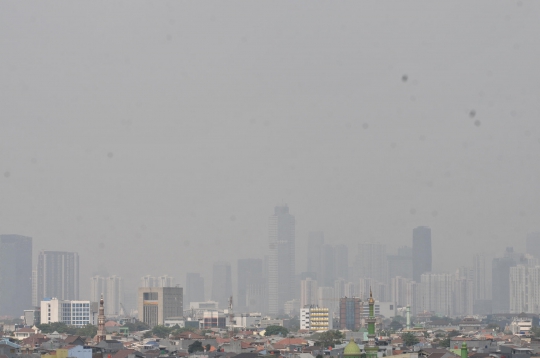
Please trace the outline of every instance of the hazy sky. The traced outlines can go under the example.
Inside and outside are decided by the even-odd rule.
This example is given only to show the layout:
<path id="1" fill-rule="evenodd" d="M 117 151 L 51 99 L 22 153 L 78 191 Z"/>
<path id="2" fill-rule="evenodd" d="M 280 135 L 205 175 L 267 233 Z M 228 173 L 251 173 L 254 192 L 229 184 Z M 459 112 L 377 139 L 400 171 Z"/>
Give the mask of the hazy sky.
<path id="1" fill-rule="evenodd" d="M 305 270 L 305 246 L 308 231 L 324 230 L 330 243 L 347 243 L 355 253 L 357 243 L 371 241 L 386 243 L 390 252 L 411 242 L 412 227 L 428 224 L 433 230 L 434 269 L 447 270 L 470 263 L 473 252 L 501 253 L 508 244 L 523 250 L 525 233 L 540 229 L 540 2 L 491 0 L 434 2 L 322 1 L 23 1 L 0 1 L 0 232 L 33 236 L 35 253 L 41 249 L 78 251 L 81 256 L 81 293 L 89 293 L 89 276 L 99 269 L 127 277 L 170 274 L 183 283 L 186 271 L 201 271 L 209 284 L 212 261 L 262 256 L 266 253 L 268 217 L 276 204 L 287 203 L 297 220 L 297 271 Z"/>

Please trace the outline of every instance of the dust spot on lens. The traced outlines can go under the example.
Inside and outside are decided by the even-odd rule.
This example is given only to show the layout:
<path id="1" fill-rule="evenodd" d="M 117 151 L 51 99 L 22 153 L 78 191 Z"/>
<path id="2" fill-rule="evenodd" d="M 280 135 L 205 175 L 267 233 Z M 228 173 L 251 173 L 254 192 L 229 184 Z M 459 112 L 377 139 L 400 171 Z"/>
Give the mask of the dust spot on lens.
<path id="1" fill-rule="evenodd" d="M 102 242 L 101 241 L 98 245 L 99 249 L 104 249 L 105 248 L 105 244 Z"/>
<path id="2" fill-rule="evenodd" d="M 479 120 L 475 120 L 474 123 L 475 126 L 479 127 L 481 125 L 481 121 Z"/>
<path id="3" fill-rule="evenodd" d="M 107 156 L 109 157 L 107 158 L 111 158 L 115 155 L 111 152 L 108 152 Z"/>
<path id="4" fill-rule="evenodd" d="M 406 75 L 403 75 L 401 79 L 402 79 L 402 82 L 407 82 L 408 78 L 409 77 L 405 74 Z"/>
<path id="5" fill-rule="evenodd" d="M 472 119 L 473 118 L 476 116 L 476 112 L 475 110 L 471 110 L 469 113 L 469 115 Z"/>
<path id="6" fill-rule="evenodd" d="M 369 124 L 368 123 L 364 123 L 362 126 L 363 129 L 368 129 L 369 128 Z"/>
<path id="7" fill-rule="evenodd" d="M 9 178 L 10 177 L 10 173 L 11 172 L 7 171 L 5 172 L 4 173 L 4 177 Z"/>

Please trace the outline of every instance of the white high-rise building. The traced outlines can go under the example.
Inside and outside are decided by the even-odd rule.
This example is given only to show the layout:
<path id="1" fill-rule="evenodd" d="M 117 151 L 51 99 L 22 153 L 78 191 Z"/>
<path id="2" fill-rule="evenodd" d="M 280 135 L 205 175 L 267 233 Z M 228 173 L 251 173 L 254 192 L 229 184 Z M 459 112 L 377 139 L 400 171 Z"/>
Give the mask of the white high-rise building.
<path id="1" fill-rule="evenodd" d="M 391 289 L 390 287 L 391 296 L 390 301 L 395 302 L 398 307 L 404 307 L 408 306 L 412 304 L 412 297 L 410 293 L 410 284 L 411 280 L 403 277 L 398 276 L 391 279 Z"/>
<path id="2" fill-rule="evenodd" d="M 536 265 L 532 266 L 519 265 L 510 268 L 510 313 L 519 313 L 540 314 L 540 266 Z"/>
<path id="3" fill-rule="evenodd" d="M 301 308 L 312 306 L 318 304 L 318 285 L 317 281 L 310 278 L 301 281 L 301 297 L 300 302 Z"/>
<path id="4" fill-rule="evenodd" d="M 119 315 L 121 307 L 120 304 L 123 300 L 123 278 L 116 276 L 103 277 L 101 276 L 95 276 L 90 279 L 91 283 L 90 298 L 92 302 L 98 302 L 103 294 L 105 314 L 110 316 Z"/>
<path id="5" fill-rule="evenodd" d="M 474 300 L 484 300 L 489 299 L 490 295 L 490 290 L 488 286 L 488 279 L 487 275 L 488 273 L 488 269 L 486 265 L 488 261 L 485 254 L 480 253 L 474 255 L 473 262 L 474 291 Z"/>
<path id="6" fill-rule="evenodd" d="M 157 281 L 155 277 L 148 275 L 141 277 L 141 280 L 140 287 L 144 287 L 148 288 L 153 287 L 157 287 Z"/>
<path id="7" fill-rule="evenodd" d="M 422 299 L 422 310 L 435 312 L 435 314 L 443 316 L 451 316 L 453 313 L 453 287 L 454 275 L 439 273 L 425 273 L 421 275 L 422 292 L 423 290 Z"/>
<path id="8" fill-rule="evenodd" d="M 289 214 L 289 208 L 286 206 L 276 206 L 274 214 L 269 219 L 269 245 L 268 268 L 268 314 L 277 314 L 283 311 L 285 302 L 294 299 L 296 270 L 295 267 L 295 219 L 293 215 Z"/>
<path id="9" fill-rule="evenodd" d="M 175 285 L 175 281 L 173 277 L 166 275 L 161 276 L 157 277 L 156 286 L 157 287 L 174 287 Z"/>

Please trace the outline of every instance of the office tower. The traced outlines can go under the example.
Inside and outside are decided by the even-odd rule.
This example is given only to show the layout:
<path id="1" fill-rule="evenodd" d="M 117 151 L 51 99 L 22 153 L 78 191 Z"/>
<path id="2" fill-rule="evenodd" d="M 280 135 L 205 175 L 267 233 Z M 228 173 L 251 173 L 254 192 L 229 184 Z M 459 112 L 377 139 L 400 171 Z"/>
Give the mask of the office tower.
<path id="1" fill-rule="evenodd" d="M 491 295 L 489 293 L 488 287 L 487 272 L 488 274 L 486 263 L 487 262 L 486 255 L 481 253 L 479 253 L 474 255 L 473 259 L 473 263 L 474 295 L 474 300 L 484 300 L 488 299 Z"/>
<path id="2" fill-rule="evenodd" d="M 261 282 L 249 284 L 246 287 L 246 298 L 247 310 L 250 312 L 257 312 L 261 313 L 266 311 L 267 303 L 267 287 L 265 281 L 261 281 Z"/>
<path id="3" fill-rule="evenodd" d="M 31 308 L 32 300 L 32 238 L 19 235 L 0 235 L 0 315 L 4 315 L 17 317 L 21 316 L 24 310 Z"/>
<path id="4" fill-rule="evenodd" d="M 348 274 L 349 268 L 348 251 L 348 247 L 345 245 L 336 245 L 334 250 L 335 256 L 335 278 L 339 279 L 339 278 L 347 280 L 349 275 Z"/>
<path id="5" fill-rule="evenodd" d="M 186 273 L 186 284 L 185 291 L 184 295 L 185 297 L 184 301 L 187 307 L 189 307 L 190 302 L 204 302 L 204 278 L 198 273 Z"/>
<path id="6" fill-rule="evenodd" d="M 138 319 L 152 327 L 159 325 L 164 325 L 165 319 L 172 317 L 183 317 L 183 289 L 180 287 L 142 287 L 138 289 Z"/>
<path id="7" fill-rule="evenodd" d="M 412 279 L 413 273 L 412 248 L 407 246 L 398 248 L 398 255 L 388 255 L 388 273 L 389 279 L 399 276 L 400 277 Z"/>
<path id="8" fill-rule="evenodd" d="M 294 298 L 296 273 L 295 266 L 295 218 L 290 214 L 288 206 L 276 206 L 274 214 L 269 219 L 269 248 L 268 271 L 268 313 L 276 315 L 284 310 L 284 303 Z"/>
<path id="9" fill-rule="evenodd" d="M 386 252 L 386 248 L 385 245 L 377 243 L 361 243 L 358 247 L 358 254 L 356 260 L 356 267 L 359 274 L 359 278 L 372 279 L 381 283 L 387 283 L 388 279 L 387 272 L 388 268 Z"/>
<path id="10" fill-rule="evenodd" d="M 40 251 L 38 258 L 38 300 L 45 298 L 56 298 L 59 300 L 78 300 L 79 296 L 79 257 L 77 253 L 73 252 L 49 251 Z"/>
<path id="11" fill-rule="evenodd" d="M 323 245 L 322 260 L 322 269 L 321 273 L 317 278 L 319 285 L 328 286 L 332 286 L 336 277 L 335 273 L 336 269 L 335 254 L 334 247 L 328 244 Z"/>
<path id="12" fill-rule="evenodd" d="M 413 245 L 412 249 L 413 269 L 413 281 L 420 282 L 422 273 L 432 272 L 432 255 L 431 234 L 431 230 L 429 227 L 421 226 L 413 229 Z"/>
<path id="13" fill-rule="evenodd" d="M 247 294 L 248 287 L 260 287 L 263 283 L 263 263 L 262 259 L 239 259 L 237 267 L 237 278 L 238 294 L 237 294 L 235 306 L 241 309 L 245 309 L 248 307 Z"/>
<path id="14" fill-rule="evenodd" d="M 155 286 L 158 287 L 173 287 L 175 286 L 175 282 L 173 277 L 166 275 L 161 276 L 157 277 Z"/>
<path id="15" fill-rule="evenodd" d="M 302 280 L 301 283 L 300 307 L 303 308 L 307 306 L 317 305 L 318 301 L 318 282 L 309 278 L 308 279 Z"/>
<path id="16" fill-rule="evenodd" d="M 228 308 L 229 300 L 232 295 L 232 288 L 231 267 L 229 263 L 225 262 L 216 262 L 213 266 L 212 289 L 212 293 L 211 300 L 218 302 L 221 309 Z"/>
<path id="17" fill-rule="evenodd" d="M 140 286 L 141 287 L 157 287 L 157 280 L 155 277 L 148 275 L 141 277 Z"/>
<path id="18" fill-rule="evenodd" d="M 453 314 L 453 282 L 454 276 L 450 274 L 425 273 L 421 275 L 421 281 L 423 293 L 423 311 L 433 311 L 436 315 L 445 316 L 449 316 Z"/>
<path id="19" fill-rule="evenodd" d="M 340 299 L 339 311 L 340 313 L 340 330 L 347 329 L 353 331 L 358 331 L 361 326 L 361 319 L 363 311 L 363 306 L 360 298 L 349 297 L 345 297 Z"/>
<path id="20" fill-rule="evenodd" d="M 90 301 L 93 302 L 99 302 L 102 294 L 105 294 L 105 288 L 106 290 L 105 282 L 105 278 L 101 276 L 94 276 L 90 278 L 91 287 L 90 290 Z"/>
<path id="21" fill-rule="evenodd" d="M 529 254 L 538 259 L 540 259 L 540 232 L 534 232 L 528 234 L 526 240 L 526 253 Z"/>
<path id="22" fill-rule="evenodd" d="M 515 313 L 540 314 L 540 266 L 536 265 L 518 265 L 510 268 L 510 280 L 509 284 L 510 288 L 510 313 Z"/>
<path id="23" fill-rule="evenodd" d="M 38 279 L 37 270 L 35 267 L 32 271 L 32 306 L 35 307 L 39 307 L 37 306 L 41 304 L 40 303 L 38 299 L 37 286 L 38 288 Z"/>
<path id="24" fill-rule="evenodd" d="M 309 232 L 308 236 L 307 257 L 307 272 L 312 272 L 317 275 L 315 279 L 320 280 L 323 269 L 322 265 L 323 261 L 324 234 L 321 230 L 317 232 Z"/>
<path id="25" fill-rule="evenodd" d="M 97 325 L 98 311 L 98 303 L 96 302 L 73 300 L 60 300 L 56 298 L 45 298 L 40 302 L 41 314 L 41 324 L 48 324 L 57 322 L 61 322 L 71 326 L 82 327 L 88 324 Z"/>
<path id="26" fill-rule="evenodd" d="M 508 313 L 510 309 L 510 268 L 516 266 L 518 263 L 518 258 L 519 254 L 515 254 L 512 247 L 507 247 L 504 256 L 500 258 L 494 258 L 492 262 L 492 313 L 496 314 L 499 313 Z"/>
<path id="27" fill-rule="evenodd" d="M 453 310 L 453 314 L 459 316 L 465 316 L 473 314 L 473 289 L 474 285 L 472 279 L 461 276 L 455 277 L 453 293 L 454 294 L 453 301 L 454 305 Z"/>
<path id="28" fill-rule="evenodd" d="M 409 292 L 411 279 L 403 277 L 397 276 L 391 279 L 390 295 L 391 295 L 390 301 L 394 302 L 397 307 L 406 307 L 412 304 L 412 297 Z"/>

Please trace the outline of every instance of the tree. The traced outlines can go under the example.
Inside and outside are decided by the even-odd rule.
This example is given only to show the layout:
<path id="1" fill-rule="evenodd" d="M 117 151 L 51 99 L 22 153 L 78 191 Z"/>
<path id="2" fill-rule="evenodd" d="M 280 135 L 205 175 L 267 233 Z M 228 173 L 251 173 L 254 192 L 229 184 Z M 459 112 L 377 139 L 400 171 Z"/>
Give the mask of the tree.
<path id="1" fill-rule="evenodd" d="M 143 338 L 152 338 L 153 336 L 153 334 L 151 330 L 149 330 L 145 332 L 143 336 Z"/>
<path id="2" fill-rule="evenodd" d="M 290 332 L 287 329 L 281 326 L 268 326 L 265 331 L 265 336 L 269 336 L 281 334 L 283 336 L 288 336 L 286 335 Z"/>
<path id="3" fill-rule="evenodd" d="M 403 324 L 395 320 L 394 320 L 390 323 L 389 328 L 393 331 L 397 331 L 403 328 Z"/>
<path id="4" fill-rule="evenodd" d="M 450 345 L 451 339 L 450 338 L 446 338 L 440 341 L 440 346 L 443 347 L 447 348 L 451 346 Z"/>
<path id="5" fill-rule="evenodd" d="M 199 351 L 204 351 L 204 346 L 203 348 L 202 342 L 197 340 L 188 346 L 188 353 L 191 353 L 189 354 Z"/>
<path id="6" fill-rule="evenodd" d="M 321 333 L 317 341 L 316 341 L 315 345 L 323 347 L 333 347 L 337 344 L 341 344 L 342 340 L 344 337 L 342 333 L 340 331 L 336 330 L 331 330 Z"/>
<path id="7" fill-rule="evenodd" d="M 88 324 L 83 327 L 78 329 L 76 334 L 80 336 L 93 337 L 97 334 L 97 327 L 91 324 Z"/>
<path id="8" fill-rule="evenodd" d="M 407 346 L 412 346 L 418 343 L 419 343 L 419 341 L 417 337 L 413 334 L 408 332 L 403 334 L 402 335 L 401 337 L 406 347 Z"/>
<path id="9" fill-rule="evenodd" d="M 460 335 L 460 332 L 456 331 L 457 330 L 453 330 L 449 332 L 447 336 L 449 338 L 450 338 Z"/>
<path id="10" fill-rule="evenodd" d="M 323 355 L 319 354 L 315 357 L 318 358 L 323 358 Z"/>
<path id="11" fill-rule="evenodd" d="M 210 343 L 209 345 L 208 343 L 205 347 L 205 349 L 208 353 L 210 351 L 211 347 Z"/>
<path id="12" fill-rule="evenodd" d="M 167 338 L 171 332 L 172 330 L 173 329 L 162 325 L 156 325 L 152 330 L 153 335 L 154 335 L 160 338 Z"/>
<path id="13" fill-rule="evenodd" d="M 137 320 L 135 323 L 127 322 L 123 326 L 128 328 L 130 332 L 134 332 L 146 330 L 150 329 L 150 327 L 148 325 L 141 321 Z"/>

